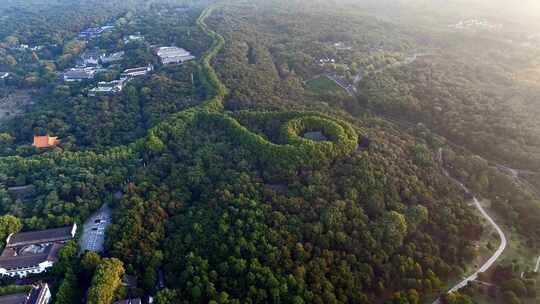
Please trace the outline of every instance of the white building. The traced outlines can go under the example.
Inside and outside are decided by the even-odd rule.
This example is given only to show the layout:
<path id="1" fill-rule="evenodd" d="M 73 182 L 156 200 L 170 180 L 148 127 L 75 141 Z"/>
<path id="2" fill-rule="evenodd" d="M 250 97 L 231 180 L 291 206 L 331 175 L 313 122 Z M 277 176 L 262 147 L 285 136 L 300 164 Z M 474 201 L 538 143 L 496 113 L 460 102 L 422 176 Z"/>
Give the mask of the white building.
<path id="1" fill-rule="evenodd" d="M 25 232 L 9 235 L 6 241 L 6 245 L 0 257 L 0 275 L 5 276 L 22 278 L 30 274 L 35 274 L 43 272 L 48 268 L 52 267 L 57 260 L 60 249 L 64 246 L 66 242 L 74 238 L 77 228 L 76 223 L 71 226 L 60 228 L 39 231 Z"/>
<path id="2" fill-rule="evenodd" d="M 122 91 L 123 89 L 124 84 L 126 80 L 127 79 L 123 78 L 119 80 L 115 80 L 108 82 L 99 82 L 97 87 L 90 89 L 88 93 L 88 96 L 95 96 L 99 94 L 110 95 L 118 93 Z"/>
<path id="3" fill-rule="evenodd" d="M 109 55 L 102 55 L 100 58 L 101 63 L 106 64 L 117 62 L 122 60 L 125 54 L 124 50 L 119 52 L 116 52 Z"/>
<path id="4" fill-rule="evenodd" d="M 144 36 L 140 35 L 128 35 L 123 38 L 124 44 L 127 44 L 131 42 L 142 41 L 144 41 Z"/>
<path id="5" fill-rule="evenodd" d="M 173 46 L 171 47 L 159 47 L 156 52 L 157 56 L 159 57 L 163 65 L 172 64 L 183 63 L 187 61 L 195 59 L 196 57 L 191 55 L 191 53 L 182 48 L 177 47 Z"/>
<path id="6" fill-rule="evenodd" d="M 83 66 L 95 66 L 99 65 L 100 60 L 103 56 L 107 56 L 105 52 L 98 49 L 93 49 L 95 50 L 88 50 L 84 52 L 81 56 L 81 61 Z"/>
<path id="7" fill-rule="evenodd" d="M 10 73 L 6 72 L 0 72 L 0 79 L 7 79 L 5 78 L 9 77 Z"/>
<path id="8" fill-rule="evenodd" d="M 126 69 L 121 75 L 122 77 L 131 78 L 135 77 L 144 76 L 154 70 L 153 65 L 149 64 L 151 65 L 149 65 L 145 67 L 131 68 L 133 69 Z"/>
<path id="9" fill-rule="evenodd" d="M 93 67 L 88 67 L 86 68 L 74 68 L 70 69 L 63 73 L 63 80 L 66 82 L 71 82 L 78 81 L 89 80 L 94 78 L 98 71 L 99 70 Z"/>

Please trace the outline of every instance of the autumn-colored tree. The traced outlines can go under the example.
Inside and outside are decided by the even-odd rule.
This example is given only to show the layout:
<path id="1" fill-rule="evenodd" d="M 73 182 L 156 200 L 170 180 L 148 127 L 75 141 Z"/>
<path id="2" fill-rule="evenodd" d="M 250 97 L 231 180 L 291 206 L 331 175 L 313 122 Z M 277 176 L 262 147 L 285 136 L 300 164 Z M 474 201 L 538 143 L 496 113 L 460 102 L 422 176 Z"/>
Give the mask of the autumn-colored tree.
<path id="1" fill-rule="evenodd" d="M 91 286 L 88 292 L 88 296 L 87 303 L 92 304 L 109 304 L 113 303 L 115 296 L 122 284 L 122 278 L 124 274 L 124 270 L 123 263 L 119 260 L 115 258 L 104 258 L 100 263 L 96 270 L 92 279 Z"/>

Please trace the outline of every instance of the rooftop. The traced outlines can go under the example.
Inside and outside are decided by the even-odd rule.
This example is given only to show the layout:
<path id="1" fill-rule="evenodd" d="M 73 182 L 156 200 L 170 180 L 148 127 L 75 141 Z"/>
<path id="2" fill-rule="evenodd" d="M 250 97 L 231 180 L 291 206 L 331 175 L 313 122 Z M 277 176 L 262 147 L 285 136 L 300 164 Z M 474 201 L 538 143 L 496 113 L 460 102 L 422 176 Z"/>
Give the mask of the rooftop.
<path id="1" fill-rule="evenodd" d="M 145 71 L 149 71 L 149 67 L 137 67 L 139 68 L 134 68 L 126 69 L 123 73 L 127 74 L 128 73 L 132 73 Z"/>
<path id="2" fill-rule="evenodd" d="M 81 56 L 83 59 L 98 58 L 101 56 L 105 55 L 105 52 L 99 49 L 93 49 L 91 50 L 86 50 Z"/>
<path id="3" fill-rule="evenodd" d="M 63 247 L 63 243 L 73 238 L 77 227 L 75 224 L 73 226 L 37 231 L 25 232 L 9 235 L 6 241 L 6 246 L 0 256 L 0 267 L 9 270 L 34 267 L 45 261 L 53 262 L 56 261 L 59 250 Z"/>
<path id="4" fill-rule="evenodd" d="M 60 144 L 60 140 L 56 137 L 52 137 L 48 135 L 44 136 L 34 136 L 32 145 L 37 148 L 46 148 L 55 146 L 59 144 Z"/>
<path id="5" fill-rule="evenodd" d="M 96 69 L 90 68 L 74 68 L 64 72 L 64 78 L 73 79 L 88 79 L 93 78 L 97 71 Z"/>
<path id="6" fill-rule="evenodd" d="M 6 247 L 14 247 L 27 245 L 32 244 L 50 242 L 62 241 L 66 241 L 74 237 L 74 230 L 76 230 L 76 225 L 63 227 L 38 231 L 23 232 L 11 235 L 8 239 Z"/>
<path id="7" fill-rule="evenodd" d="M 139 41 L 144 40 L 144 36 L 140 35 L 129 35 L 124 37 L 124 43 L 128 43 L 134 41 Z"/>
<path id="8" fill-rule="evenodd" d="M 145 75 L 149 72 L 153 70 L 153 66 L 151 64 L 145 67 L 142 67 L 127 69 L 122 73 L 122 76 L 127 77 L 140 76 Z"/>
<path id="9" fill-rule="evenodd" d="M 190 54 L 192 53 L 182 48 L 179 48 L 175 46 L 171 46 L 169 47 L 159 47 L 155 50 L 157 55 L 161 60 L 163 64 L 176 63 L 182 63 L 196 58 Z"/>
<path id="10" fill-rule="evenodd" d="M 170 57 L 185 56 L 191 56 L 191 53 L 182 48 L 179 48 L 175 46 L 170 46 L 172 47 L 159 47 L 156 52 L 159 57 L 164 58 Z"/>
<path id="11" fill-rule="evenodd" d="M 53 244 L 41 245 L 30 245 L 21 247 L 17 250 L 14 248 L 5 248 L 0 257 L 0 267 L 7 269 L 27 268 L 34 267 L 45 261 L 55 262 L 57 258 L 59 251 L 64 245 L 60 243 L 51 243 Z"/>
<path id="12" fill-rule="evenodd" d="M 123 78 L 119 80 L 115 80 L 108 82 L 99 82 L 97 87 L 93 88 L 89 90 L 89 96 L 92 96 L 93 94 L 100 93 L 115 93 L 120 92 L 123 90 L 124 82 L 126 82 L 126 78 Z"/>
<path id="13" fill-rule="evenodd" d="M 101 59 L 102 62 L 107 63 L 118 61 L 122 60 L 125 53 L 124 51 L 119 51 L 121 52 L 116 52 L 109 55 L 102 55 L 100 59 Z"/>

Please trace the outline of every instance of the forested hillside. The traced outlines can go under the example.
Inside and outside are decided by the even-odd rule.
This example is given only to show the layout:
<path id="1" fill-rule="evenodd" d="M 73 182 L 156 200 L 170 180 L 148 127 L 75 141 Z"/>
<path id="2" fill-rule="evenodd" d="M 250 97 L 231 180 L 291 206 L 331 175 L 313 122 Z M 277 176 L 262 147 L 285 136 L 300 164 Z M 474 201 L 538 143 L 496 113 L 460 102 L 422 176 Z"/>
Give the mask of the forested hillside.
<path id="1" fill-rule="evenodd" d="M 534 80 L 512 78 L 535 54 L 528 54 L 520 63 L 504 66 L 505 52 L 490 52 L 482 60 L 500 58 L 500 66 L 472 65 L 461 55 L 444 53 L 440 32 L 426 34 L 424 26 L 399 27 L 401 21 L 344 3 L 241 0 L 214 4 L 194 1 L 83 3 L 61 12 L 71 1 L 58 1 L 40 18 L 27 4 L 11 1 L 0 24 L 20 15 L 37 24 L 46 23 L 49 36 L 15 25 L 0 30 L 0 67 L 14 75 L 2 84 L 2 89 L 28 91 L 36 101 L 21 116 L 5 118 L 0 135 L 0 214 L 0 228 L 7 233 L 13 222 L 24 231 L 81 223 L 105 203 L 112 207 L 112 224 L 107 228 L 104 253 L 78 253 L 77 242 L 66 244 L 54 269 L 40 276 L 51 284 L 55 303 L 110 303 L 128 297 L 153 298 L 155 303 L 429 303 L 488 258 L 497 242 L 464 191 L 450 175 L 465 183 L 473 192 L 490 199 L 493 210 L 531 249 L 540 237 L 536 194 L 525 191 L 475 152 L 493 161 L 503 160 L 526 166 L 537 164 L 534 107 Z M 109 66 L 96 79 L 72 83 L 62 82 L 57 77 L 86 51 L 97 49 L 111 53 L 123 50 L 125 59 Z M 533 298 L 537 285 L 517 276 L 517 264 L 498 268 L 485 279 L 503 283 L 504 298 Z M 152 73 L 130 81 L 118 95 L 89 96 L 87 87 L 117 78 L 125 69 L 152 64 Z M 179 45 L 191 51 L 197 59 L 178 65 L 162 65 L 153 52 L 156 45 Z M 75 38 L 83 27 L 114 23 L 114 29 L 91 41 Z M 63 140 L 55 148 L 37 149 L 27 144 L 36 135 L 54 134 Z M 471 303 L 471 298 L 455 293 L 441 299 L 447 303 Z M 43 49 L 31 52 L 18 50 L 20 43 L 45 44 Z M 13 195 L 13 187 L 32 187 L 30 198 Z M 144 41 L 127 43 L 129 35 L 144 36 Z M 472 41 L 454 33 L 453 40 Z M 13 284 L 14 280 L 2 279 L 0 285 Z M 519 83 L 511 93 L 503 88 Z M 488 40 L 499 48 L 506 43 Z M 136 287 L 123 283 L 134 279 Z M 521 283 L 530 287 L 522 293 Z M 394 124 L 375 115 L 382 114 Z"/>

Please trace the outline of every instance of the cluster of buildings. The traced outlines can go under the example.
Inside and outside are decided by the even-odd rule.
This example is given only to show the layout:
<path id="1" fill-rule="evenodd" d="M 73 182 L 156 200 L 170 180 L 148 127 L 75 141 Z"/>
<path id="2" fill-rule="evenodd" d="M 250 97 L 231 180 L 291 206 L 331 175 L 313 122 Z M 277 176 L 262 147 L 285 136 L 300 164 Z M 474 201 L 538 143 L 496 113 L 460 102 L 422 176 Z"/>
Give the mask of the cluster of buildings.
<path id="1" fill-rule="evenodd" d="M 77 231 L 77 224 L 69 226 L 58 228 L 37 231 L 23 232 L 9 235 L 6 240 L 6 245 L 0 256 L 0 275 L 15 278 L 24 278 L 30 275 L 42 273 L 54 265 L 59 258 L 59 252 L 65 245 L 69 241 L 74 239 Z M 43 282 L 39 282 L 30 286 L 28 290 L 11 294 L 0 296 L 0 304 L 49 304 L 51 300 L 51 295 L 48 284 Z M 110 209 L 105 206 L 93 215 L 87 222 L 91 221 L 85 229 L 93 233 L 87 233 L 86 244 L 85 250 L 101 251 L 103 246 L 102 241 L 107 222 L 110 223 Z M 115 304 L 141 304 L 141 298 L 133 298 L 115 302 Z M 98 247 L 95 243 L 95 238 L 87 237 L 97 235 L 101 242 Z M 108 217 L 107 219 L 102 219 L 104 213 Z"/>
<path id="2" fill-rule="evenodd" d="M 82 53 L 75 68 L 71 68 L 63 72 L 63 77 L 64 82 L 75 82 L 86 81 L 94 79 L 97 74 L 106 70 L 102 66 L 116 63 L 124 59 L 125 52 L 121 51 L 109 54 L 99 49 L 91 49 Z M 120 79 L 106 82 L 100 82 L 94 87 L 88 90 L 88 96 L 107 95 L 113 95 L 121 92 L 128 81 L 136 77 L 144 76 L 153 71 L 154 66 L 150 64 L 145 66 L 127 69 L 122 72 Z M 164 65 L 173 64 L 180 64 L 195 59 L 191 53 L 182 48 L 174 46 L 169 46 L 165 47 L 154 47 L 155 54 L 159 57 L 160 62 Z M 96 38 L 106 32 L 114 30 L 114 26 L 106 25 L 108 26 L 89 28 L 79 33 L 79 38 L 89 39 Z M 139 34 L 123 36 L 124 44 L 140 41 L 144 41 L 145 37 Z"/>
<path id="3" fill-rule="evenodd" d="M 115 63 L 120 61 L 124 58 L 125 52 L 121 51 L 108 54 L 104 51 L 99 49 L 95 49 L 91 50 L 86 50 L 81 56 L 79 60 L 77 65 L 82 67 L 95 66 L 100 66 L 100 64 L 110 64 Z"/>
<path id="4" fill-rule="evenodd" d="M 96 87 L 93 88 L 88 91 L 88 96 L 107 95 L 113 95 L 121 92 L 123 89 L 126 83 L 135 78 L 138 77 L 144 76 L 153 71 L 153 65 L 150 65 L 142 67 L 127 69 L 122 72 L 120 79 L 107 82 L 99 82 Z"/>
<path id="5" fill-rule="evenodd" d="M 122 72 L 120 79 L 107 82 L 99 82 L 96 87 L 90 89 L 87 96 L 108 95 L 113 95 L 121 92 L 127 82 L 137 77 L 141 77 L 151 73 L 154 69 L 153 65 L 151 64 L 145 66 L 127 69 Z M 159 47 L 155 49 L 156 54 L 163 65 L 176 64 L 181 64 L 187 61 L 195 59 L 195 56 L 191 55 L 191 53 L 182 48 L 173 46 L 171 47 Z M 122 52 L 118 52 L 105 57 L 103 54 L 95 53 L 91 56 L 86 55 L 83 59 L 86 65 L 96 62 L 102 62 L 106 61 L 110 62 L 111 58 L 117 57 L 120 61 L 125 53 Z M 71 74 L 75 72 L 78 73 L 76 79 L 83 80 L 93 79 L 96 73 L 96 69 L 86 67 L 81 69 L 72 69 Z M 68 73 L 68 79 L 64 78 L 65 81 L 72 81 L 76 78 L 70 77 Z"/>
<path id="6" fill-rule="evenodd" d="M 97 74 L 101 72 L 106 71 L 100 64 L 110 64 L 115 63 L 120 61 L 124 58 L 125 52 L 121 51 L 110 54 L 106 54 L 103 50 L 95 49 L 85 51 L 80 57 L 75 68 L 67 69 L 63 74 L 63 80 L 66 82 L 74 82 L 79 81 L 92 80 Z"/>
<path id="7" fill-rule="evenodd" d="M 67 241 L 72 240 L 75 236 L 77 229 L 76 223 L 71 226 L 38 231 L 24 232 L 9 235 L 6 240 L 6 245 L 0 256 L 0 275 L 15 278 L 23 278 L 29 275 L 41 273 L 52 267 L 59 257 L 59 253 Z M 0 296 L 0 304 L 48 304 L 51 299 L 51 294 L 47 283 L 40 282 L 31 286 L 29 291 Z"/>

